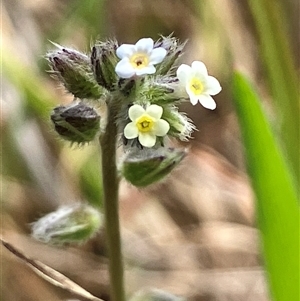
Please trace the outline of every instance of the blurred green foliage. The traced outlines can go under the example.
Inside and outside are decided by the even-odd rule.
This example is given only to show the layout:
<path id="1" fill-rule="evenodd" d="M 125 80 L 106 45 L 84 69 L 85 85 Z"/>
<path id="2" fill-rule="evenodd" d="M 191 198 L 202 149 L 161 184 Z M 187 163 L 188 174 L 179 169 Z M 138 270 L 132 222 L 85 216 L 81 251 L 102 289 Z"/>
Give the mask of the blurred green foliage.
<path id="1" fill-rule="evenodd" d="M 259 37 L 262 64 L 266 69 L 266 81 L 270 88 L 276 111 L 276 120 L 278 124 L 274 127 L 270 125 L 261 107 L 261 101 L 247 80 L 239 73 L 235 74 L 233 85 L 234 102 L 239 120 L 243 139 L 246 159 L 249 173 L 257 200 L 257 211 L 258 225 L 261 232 L 262 247 L 272 296 L 278 301 L 296 300 L 299 295 L 299 199 L 297 199 L 297 191 L 299 192 L 300 157 L 299 152 L 300 138 L 299 134 L 300 126 L 299 95 L 298 82 L 284 21 L 285 17 L 280 1 L 261 0 L 263 1 L 250 0 L 249 4 Z M 271 127 L 279 129 L 277 136 Z"/>
<path id="2" fill-rule="evenodd" d="M 299 228 L 299 209 L 298 202 L 291 175 L 287 166 L 286 161 L 274 139 L 270 126 L 265 117 L 260 104 L 260 100 L 251 86 L 245 78 L 241 74 L 237 73 L 234 77 L 233 88 L 235 104 L 240 123 L 249 175 L 251 179 L 257 200 L 257 209 L 258 225 L 261 231 L 262 247 L 270 281 L 271 291 L 276 300 L 281 301 L 295 300 L 296 296 L 299 296 L 299 238 L 298 234 Z"/>
<path id="3" fill-rule="evenodd" d="M 296 181 L 298 188 L 300 183 L 300 155 L 299 151 L 300 139 L 300 107 L 299 84 L 292 55 L 292 48 L 289 42 L 287 29 L 285 25 L 285 21 L 287 17 L 284 12 L 283 5 L 280 1 L 263 0 L 259 1 L 255 0 L 250 0 L 249 3 L 255 23 L 259 37 L 262 63 L 266 70 L 266 81 L 270 88 L 276 111 L 279 123 L 277 126 L 281 135 L 278 138 L 283 142 L 283 148 L 287 156 L 290 168 Z"/>

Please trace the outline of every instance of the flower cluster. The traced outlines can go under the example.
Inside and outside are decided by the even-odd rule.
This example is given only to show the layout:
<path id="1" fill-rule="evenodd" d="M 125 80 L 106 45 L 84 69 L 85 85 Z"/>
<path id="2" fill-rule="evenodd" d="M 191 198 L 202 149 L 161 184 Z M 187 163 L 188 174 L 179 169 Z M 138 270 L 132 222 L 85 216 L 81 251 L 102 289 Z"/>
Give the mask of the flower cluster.
<path id="1" fill-rule="evenodd" d="M 116 53 L 120 60 L 115 67 L 115 71 L 120 78 L 137 80 L 138 76 L 144 78 L 139 88 L 141 92 L 138 98 L 129 109 L 128 114 L 130 120 L 124 129 L 124 137 L 129 140 L 137 138 L 139 143 L 144 147 L 153 147 L 156 142 L 156 137 L 163 137 L 167 135 L 173 136 L 183 139 L 188 138 L 193 128 L 186 117 L 174 110 L 174 104 L 189 97 L 191 103 L 194 105 L 200 102 L 204 107 L 212 110 L 216 108 L 216 104 L 211 95 L 216 95 L 221 91 L 221 87 L 217 79 L 208 75 L 206 67 L 203 62 L 194 61 L 191 66 L 183 64 L 176 70 L 176 76 L 170 76 L 168 73 L 172 68 L 181 51 L 181 46 L 177 45 L 177 40 L 172 38 L 163 38 L 163 43 L 156 43 L 150 38 L 142 38 L 134 45 L 124 44 L 117 48 Z M 162 67 L 166 58 L 174 57 L 167 69 Z M 153 80 L 153 76 L 156 72 L 158 68 L 158 74 Z M 164 69 L 166 72 L 159 72 Z"/>
<path id="2" fill-rule="evenodd" d="M 196 60 L 190 65 L 182 64 L 178 67 L 177 62 L 183 51 L 184 44 L 180 43 L 175 37 L 161 37 L 156 43 L 150 38 L 142 38 L 135 44 L 125 44 L 119 45 L 115 39 L 96 43 L 93 47 L 90 55 L 83 54 L 77 51 L 57 45 L 58 50 L 50 52 L 47 56 L 53 73 L 75 97 L 74 104 L 54 109 L 51 118 L 57 131 L 61 137 L 70 141 L 82 144 L 91 141 L 105 131 L 107 118 L 98 113 L 97 105 L 106 106 L 105 112 L 117 112 L 115 118 L 118 129 L 117 129 L 126 153 L 138 150 L 150 149 L 157 150 L 164 147 L 169 140 L 165 137 L 171 137 L 183 140 L 189 139 L 194 128 L 194 126 L 186 114 L 178 111 L 178 104 L 189 100 L 192 105 L 199 103 L 204 107 L 212 110 L 216 108 L 216 103 L 212 97 L 221 91 L 221 86 L 216 78 L 209 75 L 205 63 Z M 144 152 L 151 160 L 155 155 Z M 177 158 L 183 158 L 180 154 Z"/>
<path id="3" fill-rule="evenodd" d="M 143 81 L 140 87 L 141 92 L 138 98 L 129 109 L 128 114 L 130 121 L 124 128 L 124 137 L 129 140 L 137 138 L 139 143 L 144 147 L 153 147 L 156 143 L 156 137 L 163 137 L 167 135 L 178 137 L 183 140 L 188 138 L 193 128 L 186 117 L 175 110 L 174 104 L 181 100 L 185 100 L 187 95 L 194 106 L 199 101 L 204 107 L 212 110 L 216 108 L 216 104 L 211 95 L 216 95 L 221 91 L 221 87 L 217 79 L 209 75 L 203 62 L 194 61 L 191 66 L 183 64 L 176 70 L 176 76 L 169 75 L 168 73 L 172 68 L 181 51 L 181 47 L 177 45 L 177 41 L 172 38 L 164 38 L 162 43 L 158 43 L 154 44 L 153 40 L 149 38 L 142 38 L 134 45 L 124 44 L 117 48 L 116 53 L 121 60 L 116 64 L 115 71 L 120 78 L 137 80 L 138 77 L 142 77 Z M 173 59 L 167 69 L 162 67 L 166 58 L 169 62 L 173 55 Z M 158 64 L 158 75 L 154 76 Z M 165 69 L 165 72 L 159 72 Z"/>

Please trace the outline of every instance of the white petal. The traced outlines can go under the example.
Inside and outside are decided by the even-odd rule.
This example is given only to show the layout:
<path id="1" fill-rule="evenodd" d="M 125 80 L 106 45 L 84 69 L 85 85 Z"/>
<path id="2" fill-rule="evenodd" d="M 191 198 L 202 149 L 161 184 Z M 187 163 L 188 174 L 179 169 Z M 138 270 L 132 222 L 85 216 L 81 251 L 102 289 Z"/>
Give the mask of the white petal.
<path id="1" fill-rule="evenodd" d="M 216 108 L 216 104 L 214 100 L 211 96 L 203 94 L 199 96 L 199 101 L 203 107 L 204 107 L 208 109 L 214 110 Z"/>
<path id="2" fill-rule="evenodd" d="M 190 92 L 188 92 L 188 96 L 189 94 L 190 101 L 192 105 L 196 105 L 197 104 L 199 99 L 199 95 L 195 95 L 194 93 Z"/>
<path id="3" fill-rule="evenodd" d="M 143 107 L 139 105 L 136 104 L 130 107 L 128 112 L 129 118 L 133 121 L 134 121 L 139 118 L 139 117 L 145 113 L 145 111 Z"/>
<path id="4" fill-rule="evenodd" d="M 149 74 L 154 74 L 156 72 L 156 68 L 152 65 L 150 65 L 141 69 L 135 69 L 135 72 L 137 76 L 139 76 Z"/>
<path id="5" fill-rule="evenodd" d="M 165 57 L 167 53 L 167 52 L 164 48 L 160 47 L 158 48 L 153 49 L 150 55 L 150 64 L 157 64 L 161 62 L 162 62 Z"/>
<path id="6" fill-rule="evenodd" d="M 186 84 L 191 76 L 192 76 L 192 71 L 191 67 L 185 64 L 183 64 L 179 66 L 176 73 L 179 80 L 183 85 L 187 85 Z"/>
<path id="7" fill-rule="evenodd" d="M 148 115 L 155 119 L 160 119 L 162 115 L 163 111 L 163 108 L 161 106 L 155 105 L 149 105 L 151 106 L 147 107 L 146 112 Z"/>
<path id="8" fill-rule="evenodd" d="M 131 64 L 130 63 L 128 59 L 129 58 L 125 58 L 123 59 L 117 63 L 116 68 L 115 66 L 115 71 L 119 77 L 124 78 L 128 78 L 132 77 L 135 73 L 135 71 Z"/>
<path id="9" fill-rule="evenodd" d="M 153 49 L 154 41 L 150 38 L 141 38 L 135 45 L 135 49 L 137 52 L 141 52 L 150 53 Z"/>
<path id="10" fill-rule="evenodd" d="M 194 73 L 197 77 L 200 76 L 200 78 L 201 78 L 208 76 L 207 68 L 206 67 L 204 63 L 199 61 L 193 61 L 191 67 L 193 71 L 193 75 Z"/>
<path id="11" fill-rule="evenodd" d="M 126 57 L 130 57 L 135 51 L 135 45 L 127 44 L 122 44 L 121 46 L 117 48 L 116 53 L 119 58 L 122 59 Z"/>
<path id="12" fill-rule="evenodd" d="M 165 136 L 168 132 L 170 128 L 170 126 L 168 122 L 162 119 L 159 119 L 155 124 L 153 129 L 153 133 L 157 136 Z"/>
<path id="13" fill-rule="evenodd" d="M 148 132 L 144 133 L 140 132 L 138 138 L 138 139 L 141 144 L 142 145 L 146 147 L 153 147 L 155 144 L 156 140 L 156 136 Z"/>
<path id="14" fill-rule="evenodd" d="M 124 129 L 124 136 L 128 139 L 132 139 L 138 137 L 139 131 L 138 133 L 138 128 L 136 126 L 133 122 L 131 122 L 127 124 Z"/>
<path id="15" fill-rule="evenodd" d="M 212 76 L 208 76 L 206 80 L 205 89 L 205 93 L 212 95 L 215 95 L 219 93 L 222 89 L 219 82 L 216 78 Z"/>

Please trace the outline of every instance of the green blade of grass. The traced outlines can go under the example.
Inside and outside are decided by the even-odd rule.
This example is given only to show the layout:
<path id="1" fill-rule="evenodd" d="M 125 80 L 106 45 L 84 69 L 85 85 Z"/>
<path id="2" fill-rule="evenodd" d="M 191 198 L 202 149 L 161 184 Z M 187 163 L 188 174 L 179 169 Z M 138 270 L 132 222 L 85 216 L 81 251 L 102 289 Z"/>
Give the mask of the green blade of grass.
<path id="1" fill-rule="evenodd" d="M 265 0 L 249 0 L 249 6 L 252 12 L 259 39 L 259 45 L 263 60 L 262 62 L 266 70 L 267 79 L 278 115 L 280 122 L 280 129 L 281 137 L 286 155 L 289 160 L 289 165 L 295 177 L 298 186 L 300 182 L 300 158 L 299 154 L 300 136 L 300 118 L 299 95 L 298 80 L 288 39 L 288 35 L 285 26 L 285 18 L 284 9 L 282 9 L 283 1 Z"/>
<path id="2" fill-rule="evenodd" d="M 277 146 L 270 127 L 263 113 L 258 97 L 249 83 L 241 74 L 235 73 L 233 85 L 234 102 L 239 120 L 240 126 L 245 148 L 245 153 L 249 175 L 251 179 L 257 202 L 258 225 L 261 232 L 261 238 L 264 257 L 271 293 L 275 301 L 287 301 L 296 300 L 299 296 L 299 208 L 297 200 L 297 196 L 292 179 L 280 150 Z"/>

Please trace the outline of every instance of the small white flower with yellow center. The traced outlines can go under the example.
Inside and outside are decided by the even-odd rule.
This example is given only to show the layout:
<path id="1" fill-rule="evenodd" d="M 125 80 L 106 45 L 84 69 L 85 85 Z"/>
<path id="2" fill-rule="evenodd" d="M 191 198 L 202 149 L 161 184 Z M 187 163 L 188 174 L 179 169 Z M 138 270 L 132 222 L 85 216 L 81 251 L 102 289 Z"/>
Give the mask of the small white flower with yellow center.
<path id="1" fill-rule="evenodd" d="M 216 108 L 216 104 L 214 100 L 210 95 L 215 95 L 219 93 L 222 89 L 218 80 L 214 77 L 208 75 L 207 69 L 204 63 L 199 61 L 194 61 L 191 66 L 183 64 L 177 69 L 177 76 L 179 80 L 180 84 L 184 86 L 187 93 L 189 95 L 190 101 L 195 106 L 199 101 L 202 105 L 204 107 L 212 110 Z"/>
<path id="2" fill-rule="evenodd" d="M 119 47 L 116 51 L 117 56 L 121 59 L 116 66 L 115 70 L 119 77 L 124 78 L 129 78 L 135 75 L 139 76 L 147 74 L 154 74 L 156 70 L 154 65 L 160 63 L 166 56 L 167 52 L 164 48 L 160 47 L 153 49 L 154 43 L 151 38 L 141 38 L 135 45 L 129 44 L 124 44 Z"/>
<path id="3" fill-rule="evenodd" d="M 169 131 L 170 127 L 169 123 L 161 118 L 163 111 L 163 107 L 156 105 L 152 105 L 148 106 L 145 110 L 142 106 L 135 104 L 129 108 L 128 114 L 130 119 L 132 122 L 128 123 L 124 129 L 124 134 L 127 139 L 132 139 L 137 138 L 142 146 L 147 147 L 153 147 L 156 142 L 156 136 L 162 137 L 166 135 Z"/>

